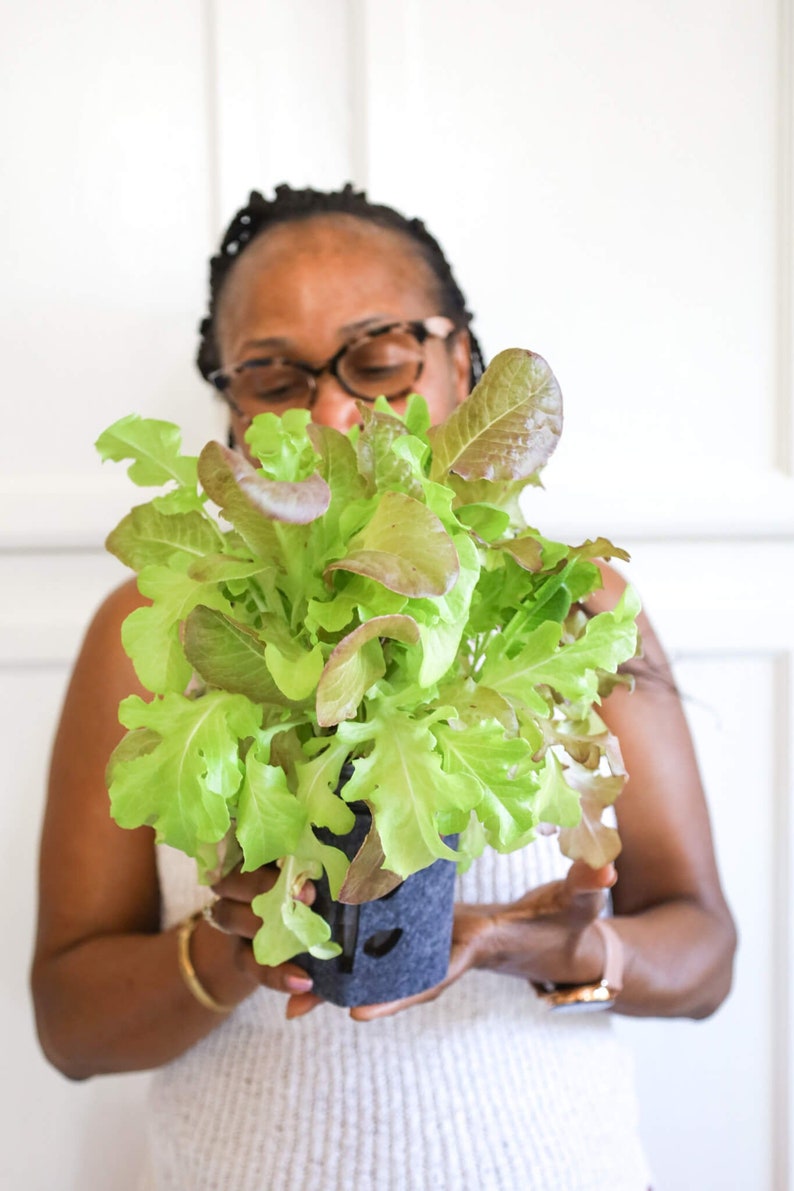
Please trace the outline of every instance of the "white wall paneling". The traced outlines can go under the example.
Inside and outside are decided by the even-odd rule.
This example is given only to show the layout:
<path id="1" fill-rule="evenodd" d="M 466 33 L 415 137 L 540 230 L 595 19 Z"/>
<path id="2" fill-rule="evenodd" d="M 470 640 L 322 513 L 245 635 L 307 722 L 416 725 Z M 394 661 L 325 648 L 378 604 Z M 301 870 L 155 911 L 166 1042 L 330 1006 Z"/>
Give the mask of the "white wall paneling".
<path id="1" fill-rule="evenodd" d="M 791 283 L 790 208 L 782 181 L 790 177 L 790 59 L 779 50 L 779 24 L 788 20 L 789 4 L 731 2 L 678 0 L 650 11 L 615 0 L 597 8 L 579 3 L 520 5 L 410 1 L 398 7 L 366 3 L 368 73 L 368 181 L 376 195 L 420 211 L 442 235 L 475 306 L 487 352 L 513 344 L 529 345 L 548 357 L 562 384 L 569 410 L 563 446 L 548 471 L 558 497 L 587 499 L 591 511 L 632 494 L 631 512 L 657 521 L 668 503 L 675 521 L 732 521 L 736 512 L 759 523 L 775 516 L 790 525 L 794 495 L 784 447 L 790 423 L 790 317 L 778 319 Z"/>
<path id="2" fill-rule="evenodd" d="M 35 848 L 49 745 L 69 667 L 92 609 L 124 571 L 101 551 L 106 532 L 140 495 L 116 465 L 99 466 L 91 445 L 103 426 L 133 410 L 182 424 L 191 449 L 222 430 L 222 417 L 192 368 L 209 254 L 223 225 L 253 187 L 353 182 L 428 223 L 447 250 L 474 310 L 487 354 L 516 343 L 545 354 L 562 382 L 567 412 L 563 442 L 530 504 L 537 525 L 567 541 L 604 532 L 633 551 L 630 570 L 675 661 L 706 780 L 721 868 L 742 935 L 734 993 L 709 1022 L 619 1022 L 637 1052 L 645 1134 L 656 1165 L 655 1191 L 734 1186 L 794 1191 L 790 1138 L 794 1124 L 792 869 L 794 462 L 794 22 L 790 0 L 670 0 L 664 5 L 506 0 L 222 0 L 141 0 L 139 4 L 0 0 L 0 143 L 8 177 L 1 225 L 0 336 L 6 368 L 5 435 L 0 436 L 0 686 L 3 696 L 2 747 L 9 793 L 0 806 L 4 885 L 0 908 L 9 959 L 0 982 L 13 1076 L 2 1096 L 1 1184 L 31 1188 L 106 1186 L 132 1191 L 136 1171 L 121 1168 L 140 1147 L 144 1077 L 68 1085 L 43 1064 L 34 1040 L 25 983 L 33 918 Z M 47 1148 L 39 1140 L 42 1114 L 52 1124 Z"/>
<path id="3" fill-rule="evenodd" d="M 293 0 L 289 4 L 256 0 L 207 3 L 215 40 L 217 153 L 221 223 L 226 222 L 254 187 L 269 191 L 278 183 L 289 182 L 294 186 L 337 187 L 349 180 L 360 181 L 362 138 L 360 130 L 359 4 L 354 0 Z"/>
<path id="4" fill-rule="evenodd" d="M 619 1028 L 636 1052 L 646 1139 L 655 1166 L 655 1186 L 673 1191 L 680 1186 L 790 1188 L 789 1116 L 794 1058 L 791 1042 L 791 982 L 794 945 L 791 916 L 793 755 L 794 725 L 794 625 L 779 609 L 774 593 L 784 591 L 794 569 L 792 544 L 746 543 L 711 545 L 632 541 L 633 573 L 670 652 L 695 740 L 709 800 L 721 873 L 741 935 L 734 990 L 717 1016 L 702 1023 L 619 1020 Z M 675 583 L 674 570 L 687 581 Z"/>

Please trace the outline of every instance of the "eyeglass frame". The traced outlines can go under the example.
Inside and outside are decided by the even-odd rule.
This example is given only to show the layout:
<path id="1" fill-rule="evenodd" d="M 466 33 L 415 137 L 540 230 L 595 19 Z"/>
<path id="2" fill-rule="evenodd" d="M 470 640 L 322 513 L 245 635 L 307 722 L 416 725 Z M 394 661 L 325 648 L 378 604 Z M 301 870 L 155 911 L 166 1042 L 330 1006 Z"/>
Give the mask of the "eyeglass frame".
<path id="1" fill-rule="evenodd" d="M 445 342 L 461 328 L 452 318 L 444 315 L 433 315 L 421 320 L 401 320 L 380 325 L 364 332 L 344 345 L 322 365 L 314 366 L 304 361 L 296 361 L 288 357 L 276 356 L 249 359 L 209 373 L 207 379 L 216 389 L 227 404 L 238 417 L 250 421 L 254 415 L 247 414 L 242 411 L 227 390 L 233 375 L 241 373 L 248 369 L 272 365 L 286 365 L 297 369 L 306 374 L 310 400 L 304 408 L 311 409 L 316 399 L 317 391 L 317 382 L 327 371 L 351 397 L 371 402 L 377 399 L 355 392 L 344 380 L 338 370 L 340 362 L 350 350 L 369 339 L 373 339 L 396 330 L 408 330 L 423 350 L 428 338 L 435 338 Z M 421 376 L 425 363 L 424 355 L 418 360 L 418 368 L 411 385 L 397 393 L 388 395 L 387 400 L 395 400 L 407 395 Z"/>

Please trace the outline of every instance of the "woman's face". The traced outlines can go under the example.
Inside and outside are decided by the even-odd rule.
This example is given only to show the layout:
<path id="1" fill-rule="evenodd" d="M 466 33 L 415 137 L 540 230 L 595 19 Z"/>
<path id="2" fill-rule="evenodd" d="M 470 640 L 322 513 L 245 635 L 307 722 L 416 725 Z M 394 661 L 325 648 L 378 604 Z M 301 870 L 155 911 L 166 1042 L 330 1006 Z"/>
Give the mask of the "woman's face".
<path id="1" fill-rule="evenodd" d="M 320 367 L 345 345 L 372 328 L 391 322 L 420 320 L 440 313 L 435 277 L 406 236 L 346 215 L 325 215 L 273 227 L 248 246 L 228 276 L 219 301 L 217 336 L 223 369 L 267 354 Z M 424 344 L 425 363 L 415 388 L 427 399 L 433 424 L 443 420 L 468 393 L 470 362 L 468 334 L 456 332 L 447 343 L 431 337 Z M 347 431 L 361 419 L 355 400 L 331 373 L 319 376 L 312 411 L 312 420 Z M 232 427 L 236 441 L 242 442 L 247 423 L 232 413 Z M 398 412 L 404 407 L 404 399 L 391 402 Z"/>

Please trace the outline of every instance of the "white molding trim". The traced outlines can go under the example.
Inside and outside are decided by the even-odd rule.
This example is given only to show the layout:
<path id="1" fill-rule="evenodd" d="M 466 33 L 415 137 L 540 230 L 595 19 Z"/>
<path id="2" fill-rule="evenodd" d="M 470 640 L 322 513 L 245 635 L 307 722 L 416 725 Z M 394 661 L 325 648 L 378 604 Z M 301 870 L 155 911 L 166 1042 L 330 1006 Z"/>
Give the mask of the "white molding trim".
<path id="1" fill-rule="evenodd" d="M 548 536 L 571 541 L 580 535 L 605 534 L 620 544 L 627 539 L 638 541 L 703 541 L 794 540 L 794 480 L 779 473 L 746 473 L 729 477 L 700 476 L 697 489 L 670 476 L 660 477 L 657 484 L 628 479 L 620 486 L 578 490 L 549 479 L 547 489 L 530 489 L 526 504 L 528 519 Z M 0 521 L 0 553 L 72 550 L 101 550 L 108 533 L 133 505 L 144 503 L 157 493 L 136 488 L 121 470 L 88 477 L 67 475 L 18 477 L 0 483 L 0 508 L 10 510 L 7 520 Z"/>

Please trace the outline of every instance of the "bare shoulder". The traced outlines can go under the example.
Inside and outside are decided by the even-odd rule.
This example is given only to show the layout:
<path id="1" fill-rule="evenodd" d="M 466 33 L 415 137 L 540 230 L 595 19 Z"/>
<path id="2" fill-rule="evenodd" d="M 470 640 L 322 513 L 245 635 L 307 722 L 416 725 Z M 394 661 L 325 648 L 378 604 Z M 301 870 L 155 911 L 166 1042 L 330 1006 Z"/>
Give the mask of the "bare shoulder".
<path id="1" fill-rule="evenodd" d="M 119 829 L 111 818 L 105 772 L 109 756 L 125 732 L 118 719 L 118 703 L 130 693 L 151 698 L 141 685 L 121 644 L 121 626 L 126 616 L 144 602 L 133 579 L 109 593 L 91 620 L 72 672 L 54 738 L 41 843 L 39 948 L 52 951 L 67 946 L 88 935 L 115 929 L 157 929 L 159 906 L 152 832 L 147 828 L 129 831 Z"/>

